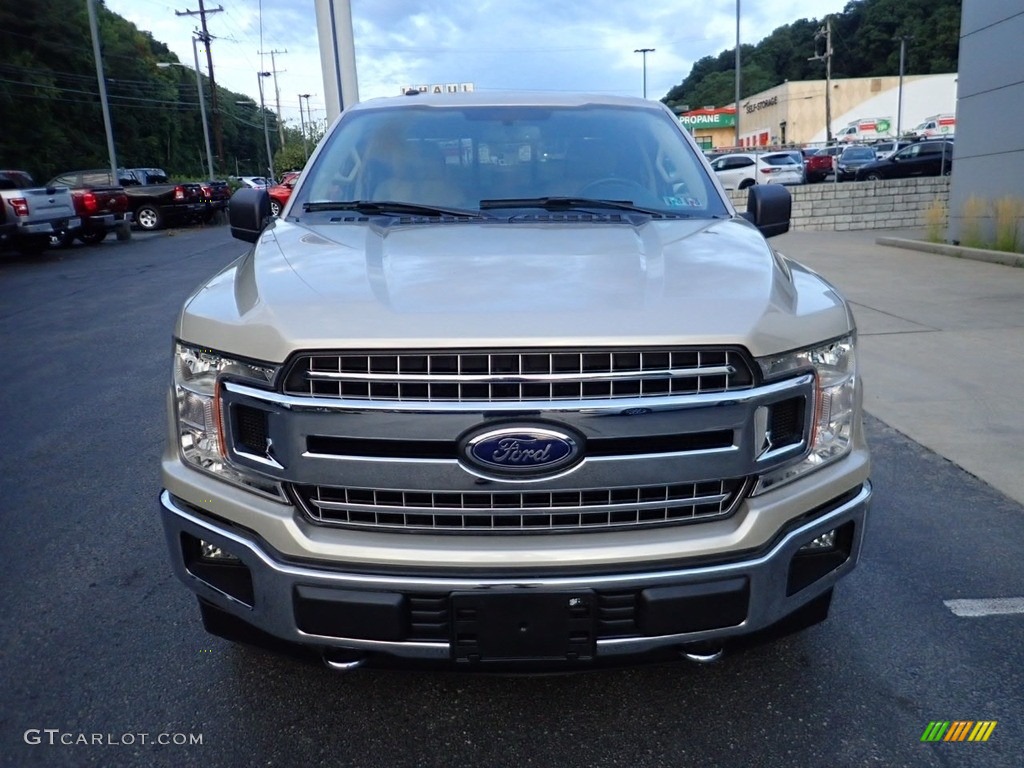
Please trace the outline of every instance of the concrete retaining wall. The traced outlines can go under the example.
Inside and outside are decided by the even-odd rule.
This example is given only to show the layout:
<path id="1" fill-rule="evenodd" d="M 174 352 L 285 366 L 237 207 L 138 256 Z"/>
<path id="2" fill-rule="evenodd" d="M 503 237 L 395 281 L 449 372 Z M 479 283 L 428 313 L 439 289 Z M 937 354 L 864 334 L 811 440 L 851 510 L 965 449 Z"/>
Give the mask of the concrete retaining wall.
<path id="1" fill-rule="evenodd" d="M 949 177 L 927 177 L 929 178 L 836 183 L 831 181 L 814 184 L 789 187 L 793 201 L 792 229 L 797 230 L 846 230 L 923 228 L 929 225 L 926 214 L 933 206 L 940 205 L 942 209 L 941 219 L 937 222 L 938 231 L 944 235 L 948 217 Z M 747 190 L 728 192 L 733 204 L 740 210 L 746 210 Z"/>

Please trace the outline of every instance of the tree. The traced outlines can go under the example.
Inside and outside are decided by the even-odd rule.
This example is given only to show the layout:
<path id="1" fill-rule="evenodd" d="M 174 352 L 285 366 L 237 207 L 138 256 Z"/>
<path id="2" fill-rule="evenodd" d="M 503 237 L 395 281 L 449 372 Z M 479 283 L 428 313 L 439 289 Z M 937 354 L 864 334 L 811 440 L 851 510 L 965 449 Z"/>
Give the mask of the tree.
<path id="1" fill-rule="evenodd" d="M 109 162 L 86 4 L 81 0 L 48 0 L 44 2 L 0 3 L 0 105 L 1 115 L 0 167 L 26 169 L 41 183 L 64 170 L 107 166 Z M 199 178 L 206 177 L 205 150 L 194 71 L 190 67 L 157 68 L 157 62 L 179 62 L 166 46 L 97 2 L 97 19 L 118 164 L 129 167 L 161 167 L 174 177 Z M 243 123 L 254 119 L 234 103 L 247 97 L 220 88 L 217 93 L 224 119 L 225 155 L 221 163 L 222 170 L 233 167 L 235 159 L 265 156 L 261 116 L 256 131 Z M 276 115 L 269 113 L 271 130 L 276 130 Z M 209 94 L 209 81 L 203 76 L 203 86 Z"/>
<path id="2" fill-rule="evenodd" d="M 959 28 L 962 0 L 850 0 L 842 13 L 832 15 L 833 57 L 833 77 L 878 77 L 898 73 L 899 36 L 912 35 L 905 68 L 906 74 L 931 74 L 957 71 Z M 824 20 L 801 19 L 776 29 L 755 46 L 742 45 L 741 99 L 785 82 L 821 78 L 825 75 L 820 62 L 808 61 L 815 51 L 815 34 Z M 662 101 L 672 108 L 686 103 L 692 108 L 708 105 L 722 106 L 734 101 L 734 48 L 713 56 L 706 56 L 694 63 L 689 74 L 663 97 Z"/>

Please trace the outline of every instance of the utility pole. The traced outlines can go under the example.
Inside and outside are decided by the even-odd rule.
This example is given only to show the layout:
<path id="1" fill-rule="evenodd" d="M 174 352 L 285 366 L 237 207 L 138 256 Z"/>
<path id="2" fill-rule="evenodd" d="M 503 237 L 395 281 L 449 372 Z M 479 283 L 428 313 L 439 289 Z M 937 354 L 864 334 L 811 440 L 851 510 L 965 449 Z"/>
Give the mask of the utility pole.
<path id="1" fill-rule="evenodd" d="M 223 159 L 223 138 L 221 117 L 218 105 L 217 90 L 212 59 L 211 44 L 212 38 L 208 32 L 206 19 L 207 15 L 224 11 L 223 7 L 219 6 L 215 9 L 207 10 L 204 4 L 205 0 L 198 0 L 199 6 L 199 11 L 187 10 L 174 12 L 178 16 L 200 16 L 202 30 L 201 36 L 197 30 L 197 35 L 205 45 L 211 94 L 211 107 L 217 150 L 218 163 Z"/>
<path id="2" fill-rule="evenodd" d="M 104 71 L 95 5 L 95 0 L 86 0 L 100 99 L 104 122 L 111 174 L 111 184 L 116 186 L 120 183 L 117 170 L 117 162 L 106 88 Z M 125 241 L 131 239 L 131 231 L 130 224 L 126 221 L 117 226 L 116 236 L 119 241 Z"/>
<path id="3" fill-rule="evenodd" d="M 633 53 L 641 53 L 643 60 L 643 98 L 647 99 L 647 74 L 646 61 L 647 53 L 656 51 L 654 48 L 643 48 L 639 49 L 635 49 Z"/>
<path id="4" fill-rule="evenodd" d="M 117 169 L 116 157 L 103 67 L 94 0 L 87 0 L 87 5 L 100 99 L 105 128 L 109 160 L 111 171 L 112 185 L 119 184 Z"/>
<path id="5" fill-rule="evenodd" d="M 271 71 L 273 75 L 274 79 L 277 119 L 280 145 L 283 147 L 285 143 L 282 115 L 280 101 L 280 93 L 277 78 L 278 70 L 276 70 L 275 54 L 282 54 L 287 53 L 287 49 L 283 51 L 273 50 L 268 53 L 271 55 L 272 63 Z M 260 55 L 263 56 L 264 52 L 260 50 Z M 286 72 L 285 69 L 280 72 Z"/>
<path id="6" fill-rule="evenodd" d="M 899 40 L 900 44 L 899 76 L 898 95 L 898 103 L 896 129 L 896 137 L 897 141 L 901 138 L 902 132 L 901 133 L 902 110 L 906 45 L 908 40 L 912 40 L 913 36 L 903 35 L 898 38 L 893 38 Z"/>
<path id="7" fill-rule="evenodd" d="M 274 180 L 275 176 L 273 166 L 273 158 L 269 136 L 264 98 L 263 78 L 271 76 L 272 72 L 262 71 L 257 73 L 258 79 L 260 98 L 260 107 L 263 118 L 263 128 L 266 145 L 266 150 L 268 166 L 269 180 Z"/>
<path id="8" fill-rule="evenodd" d="M 741 88 L 741 60 L 740 37 L 740 0 L 736 0 L 736 35 L 735 58 L 735 136 L 734 145 L 740 147 L 740 110 Z"/>
<path id="9" fill-rule="evenodd" d="M 820 38 L 825 38 L 825 48 L 823 53 L 810 57 L 807 61 L 825 61 L 826 69 L 826 83 L 825 106 L 826 131 L 827 143 L 831 143 L 833 139 L 831 127 L 831 60 L 833 53 L 831 41 L 831 24 L 830 19 L 826 17 L 825 25 L 815 33 L 815 44 Z"/>
<path id="10" fill-rule="evenodd" d="M 302 103 L 305 98 L 308 106 L 308 100 L 312 94 L 298 94 L 300 110 L 300 119 L 302 131 L 304 155 L 306 160 L 308 160 L 308 149 L 305 120 L 303 114 L 303 107 Z"/>

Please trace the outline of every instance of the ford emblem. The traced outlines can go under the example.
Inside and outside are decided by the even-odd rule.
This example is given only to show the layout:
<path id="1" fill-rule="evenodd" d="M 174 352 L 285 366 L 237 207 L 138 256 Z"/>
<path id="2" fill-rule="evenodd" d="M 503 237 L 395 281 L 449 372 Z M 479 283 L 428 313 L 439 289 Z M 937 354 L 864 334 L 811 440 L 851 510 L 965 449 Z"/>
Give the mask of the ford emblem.
<path id="1" fill-rule="evenodd" d="M 571 464 L 580 455 L 580 445 L 577 439 L 564 432 L 538 427 L 512 427 L 485 431 L 470 437 L 464 445 L 463 453 L 467 461 L 476 468 L 498 475 L 545 475 Z"/>

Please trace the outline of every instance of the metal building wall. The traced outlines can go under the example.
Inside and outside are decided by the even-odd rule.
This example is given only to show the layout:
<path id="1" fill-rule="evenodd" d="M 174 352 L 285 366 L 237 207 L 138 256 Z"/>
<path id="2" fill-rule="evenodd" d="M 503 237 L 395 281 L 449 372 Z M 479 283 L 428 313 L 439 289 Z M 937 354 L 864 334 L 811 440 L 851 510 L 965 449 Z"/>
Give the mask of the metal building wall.
<path id="1" fill-rule="evenodd" d="M 1024 0 L 963 0 L 960 37 L 957 122 L 950 204 L 949 240 L 959 241 L 964 228 L 964 206 L 972 196 L 980 198 L 990 206 L 999 198 L 1011 196 L 1024 200 Z M 982 224 L 982 232 L 991 233 L 993 224 L 990 216 Z"/>

